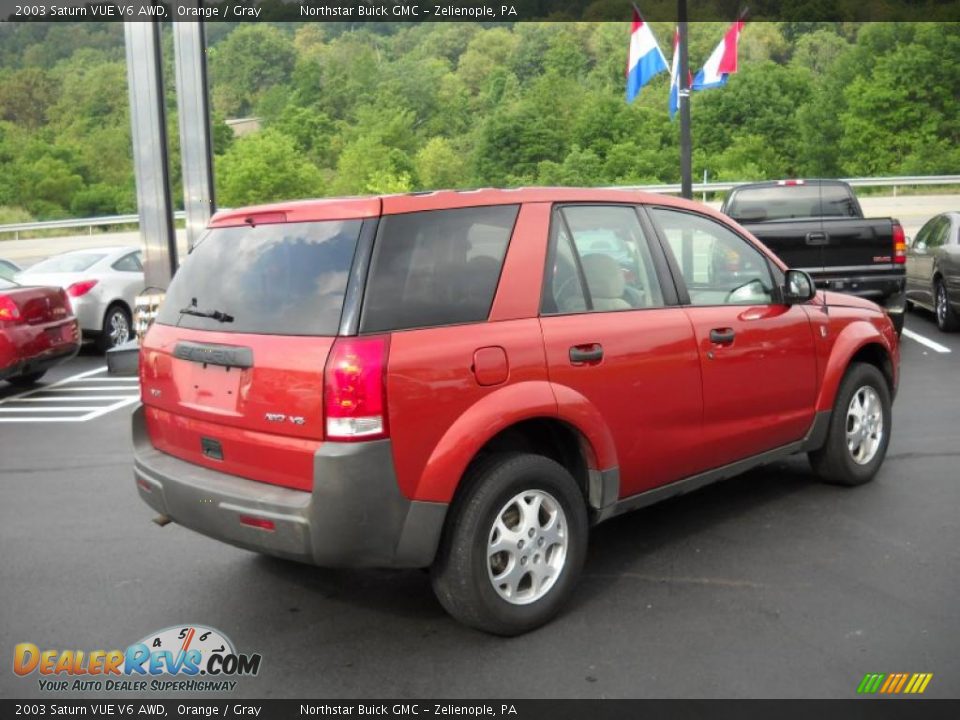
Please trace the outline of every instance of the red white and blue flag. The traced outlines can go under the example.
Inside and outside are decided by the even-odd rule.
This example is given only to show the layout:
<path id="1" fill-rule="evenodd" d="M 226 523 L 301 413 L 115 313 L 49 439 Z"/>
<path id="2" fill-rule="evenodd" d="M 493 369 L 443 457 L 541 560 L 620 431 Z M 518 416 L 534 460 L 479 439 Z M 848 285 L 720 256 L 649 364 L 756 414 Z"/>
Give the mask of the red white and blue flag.
<path id="1" fill-rule="evenodd" d="M 703 67 L 696 75 L 691 86 L 693 90 L 700 90 L 724 86 L 730 74 L 737 73 L 737 62 L 739 38 L 745 22 L 737 19 L 729 28 L 721 41 L 710 56 Z"/>
<path id="2" fill-rule="evenodd" d="M 671 77 L 669 98 L 669 115 L 672 120 L 675 116 L 679 106 L 679 92 L 680 88 L 679 67 L 679 42 L 680 38 L 679 31 L 676 27 L 674 35 L 673 54 L 670 72 Z"/>
<path id="3" fill-rule="evenodd" d="M 668 69 L 666 60 L 656 40 L 648 23 L 644 22 L 636 8 L 634 6 L 627 67 L 627 85 L 626 94 L 628 102 L 632 102 L 643 88 L 655 75 Z"/>

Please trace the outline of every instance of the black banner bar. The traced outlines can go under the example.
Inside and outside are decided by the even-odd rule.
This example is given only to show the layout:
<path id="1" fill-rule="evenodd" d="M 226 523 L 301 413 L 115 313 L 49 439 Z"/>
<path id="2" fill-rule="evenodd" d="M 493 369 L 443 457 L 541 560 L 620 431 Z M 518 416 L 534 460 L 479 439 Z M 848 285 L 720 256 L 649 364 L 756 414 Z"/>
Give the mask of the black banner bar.
<path id="1" fill-rule="evenodd" d="M 0 700 L 0 718 L 76 717 L 139 718 L 225 718 L 267 720 L 302 720 L 308 718 L 400 718 L 420 720 L 424 718 L 493 718 L 507 720 L 650 720 L 662 718 L 673 720 L 806 720 L 952 720 L 960 716 L 960 700 L 889 699 L 815 700 L 554 700 L 372 700 L 368 701 L 342 700 L 139 700 Z"/>
<path id="2" fill-rule="evenodd" d="M 408 22 L 478 22 L 571 21 L 624 22 L 630 19 L 630 2 L 614 0 L 205 0 L 199 3 L 169 0 L 0 0 L 0 20 L 24 22 L 113 22 L 163 20 L 168 21 L 247 22 L 251 21 L 381 23 Z M 750 21 L 833 22 L 900 21 L 960 21 L 960 3 L 955 0 L 840 0 L 828 2 L 821 0 L 749 0 Z M 687 0 L 689 22 L 718 21 L 728 22 L 737 17 L 745 5 L 744 0 Z M 679 4 L 674 0 L 645 0 L 639 4 L 646 20 L 677 22 Z"/>

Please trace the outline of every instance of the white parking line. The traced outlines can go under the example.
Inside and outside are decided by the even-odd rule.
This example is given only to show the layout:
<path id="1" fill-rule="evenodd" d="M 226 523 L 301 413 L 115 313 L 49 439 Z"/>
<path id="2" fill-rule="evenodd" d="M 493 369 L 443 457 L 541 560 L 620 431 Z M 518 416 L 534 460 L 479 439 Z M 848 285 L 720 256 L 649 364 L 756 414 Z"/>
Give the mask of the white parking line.
<path id="1" fill-rule="evenodd" d="M 123 377 L 115 377 L 99 378 L 91 377 L 81 378 L 85 382 L 109 382 L 113 383 L 117 382 L 124 383 L 133 383 L 135 384 L 139 382 L 139 377 L 121 376 Z M 71 379 L 71 382 L 76 381 L 76 379 Z"/>
<path id="2" fill-rule="evenodd" d="M 100 401 L 112 401 L 129 399 L 130 395 L 88 395 L 84 396 L 66 396 L 44 397 L 22 397 L 17 400 L 18 403 L 57 402 L 77 402 Z"/>
<path id="3" fill-rule="evenodd" d="M 927 338 L 906 328 L 903 328 L 902 335 L 907 337 L 939 353 L 952 353 L 951 349 L 941 344 Z"/>
<path id="4" fill-rule="evenodd" d="M 96 392 L 119 391 L 128 391 L 137 386 L 92 386 L 88 387 L 72 387 L 46 388 L 38 389 L 37 392 L 68 393 L 79 393 L 95 391 Z"/>
<path id="5" fill-rule="evenodd" d="M 140 396 L 138 378 L 92 377 L 107 371 L 106 366 L 72 376 L 46 386 L 37 387 L 7 398 L 0 400 L 0 423 L 49 422 L 86 422 L 139 401 Z"/>

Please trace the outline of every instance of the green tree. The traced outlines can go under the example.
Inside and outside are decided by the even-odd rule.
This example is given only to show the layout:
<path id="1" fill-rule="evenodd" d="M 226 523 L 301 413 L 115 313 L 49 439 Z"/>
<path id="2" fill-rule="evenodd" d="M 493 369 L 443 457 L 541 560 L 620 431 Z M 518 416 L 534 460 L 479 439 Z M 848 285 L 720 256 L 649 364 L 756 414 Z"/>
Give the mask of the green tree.
<path id="1" fill-rule="evenodd" d="M 296 58 L 296 51 L 291 38 L 272 25 L 247 23 L 240 25 L 221 43 L 210 50 L 209 55 L 215 104 L 218 110 L 229 116 L 248 114 L 253 109 L 263 93 L 275 86 L 286 83 L 290 78 Z"/>
<path id="2" fill-rule="evenodd" d="M 324 194 L 325 186 L 320 170 L 299 153 L 293 140 L 276 130 L 269 129 L 238 139 L 224 155 L 218 159 L 216 170 L 218 178 L 218 202 L 225 206 L 239 206 L 287 199 L 317 197 Z"/>
<path id="3" fill-rule="evenodd" d="M 442 137 L 435 137 L 430 140 L 421 148 L 416 157 L 416 166 L 421 186 L 425 189 L 457 188 L 467 185 L 467 166 L 462 154 L 458 152 L 450 141 Z"/>

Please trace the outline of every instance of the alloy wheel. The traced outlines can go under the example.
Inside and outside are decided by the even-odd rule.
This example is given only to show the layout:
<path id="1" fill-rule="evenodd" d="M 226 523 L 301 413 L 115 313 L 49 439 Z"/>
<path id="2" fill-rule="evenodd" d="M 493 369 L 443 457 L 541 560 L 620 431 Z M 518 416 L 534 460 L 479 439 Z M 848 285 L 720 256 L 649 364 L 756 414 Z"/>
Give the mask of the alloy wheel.
<path id="1" fill-rule="evenodd" d="M 568 531 L 566 516 L 560 503 L 550 494 L 541 490 L 529 490 L 516 495 L 507 502 L 496 515 L 488 537 L 487 556 L 487 567 L 489 579 L 499 596 L 511 604 L 522 605 L 535 602 L 545 596 L 555 584 L 563 569 L 567 557 Z"/>
<path id="2" fill-rule="evenodd" d="M 864 385 L 855 392 L 848 407 L 846 421 L 846 433 L 847 447 L 853 461 L 860 465 L 868 464 L 876 455 L 883 441 L 884 425 L 882 404 L 878 393 L 872 386 Z"/>
<path id="3" fill-rule="evenodd" d="M 128 341 L 130 337 L 130 329 L 129 324 L 124 313 L 120 311 L 115 311 L 111 316 L 109 322 L 109 335 L 111 342 L 111 347 L 115 347 Z"/>

